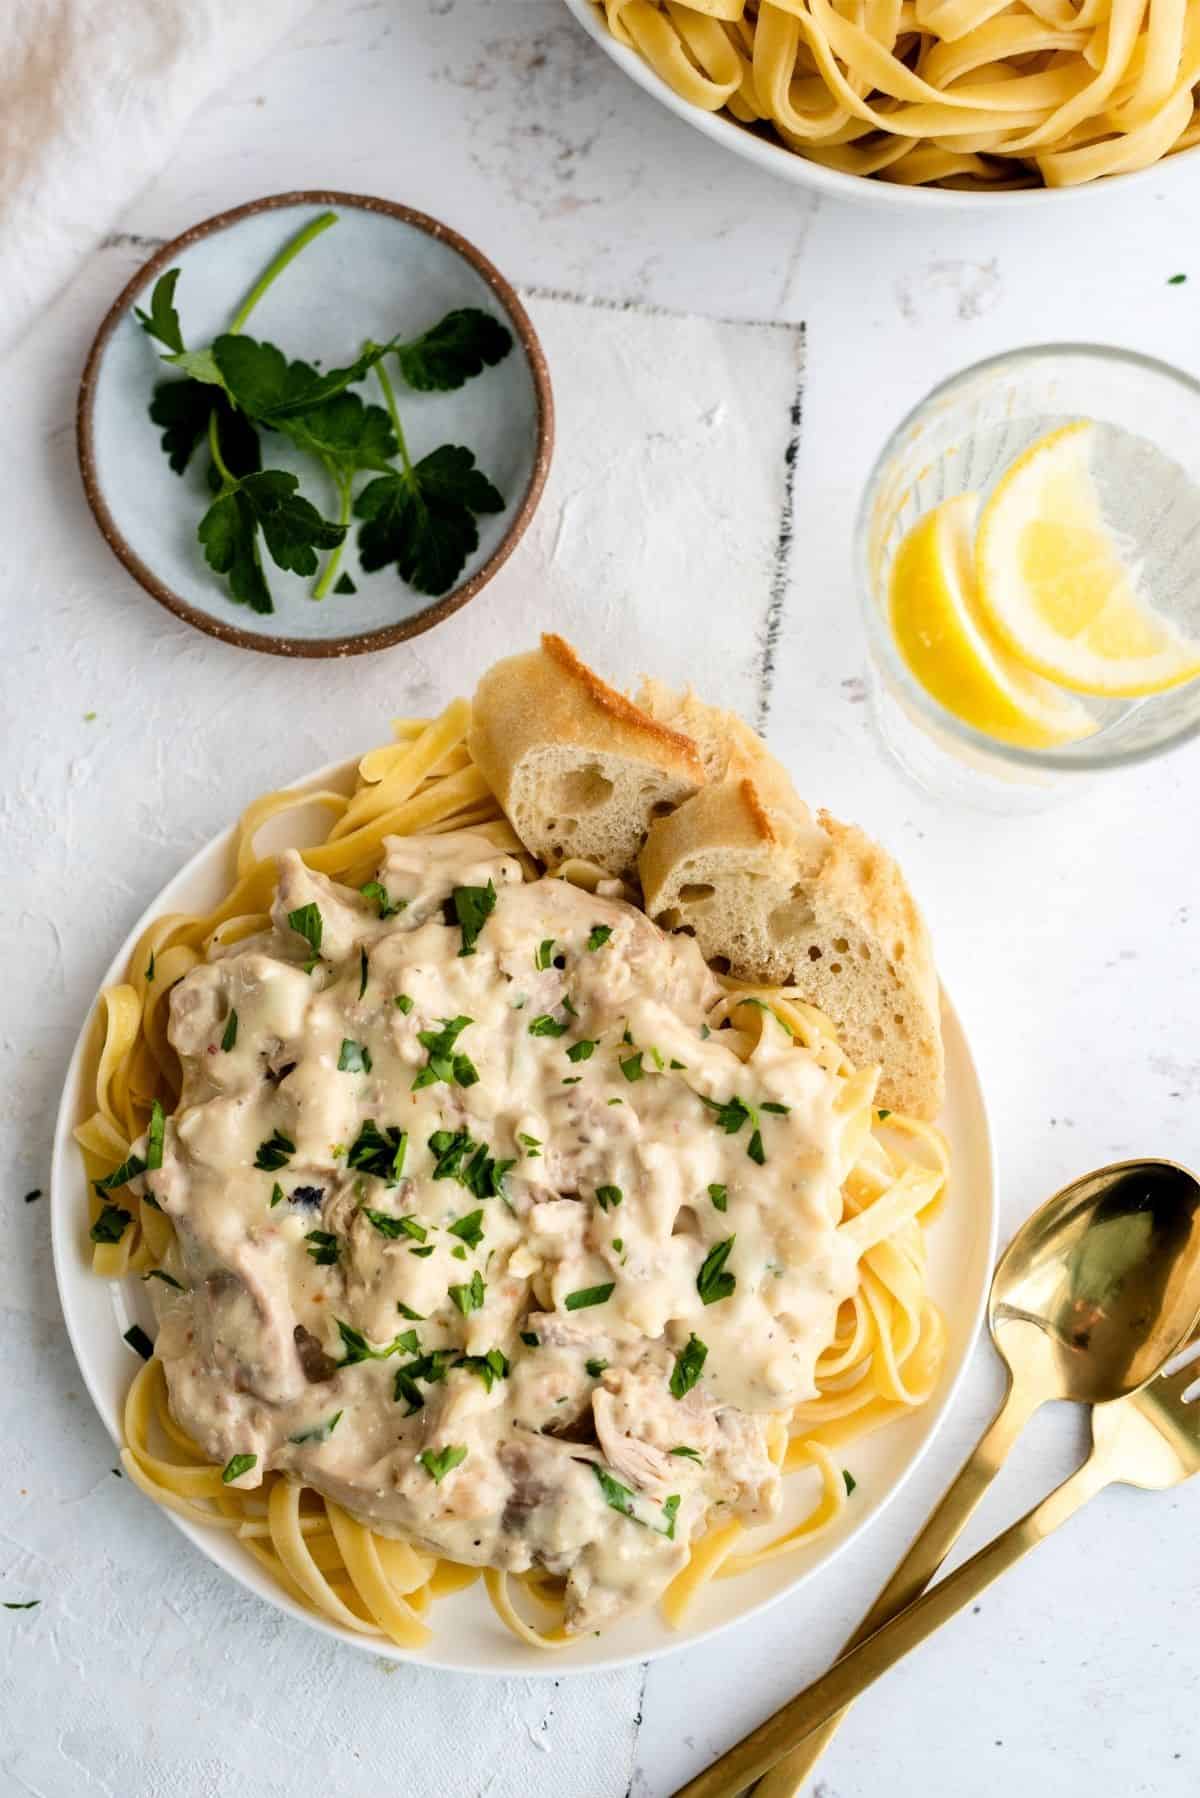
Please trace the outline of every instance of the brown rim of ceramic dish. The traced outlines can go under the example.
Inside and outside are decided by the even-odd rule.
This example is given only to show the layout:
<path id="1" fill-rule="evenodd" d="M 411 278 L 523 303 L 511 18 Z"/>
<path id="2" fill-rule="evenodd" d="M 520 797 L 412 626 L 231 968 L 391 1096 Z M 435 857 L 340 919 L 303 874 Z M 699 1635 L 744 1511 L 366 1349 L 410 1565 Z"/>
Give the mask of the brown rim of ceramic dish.
<path id="1" fill-rule="evenodd" d="M 283 656 L 322 657 L 361 654 L 392 646 L 429 630 L 468 603 L 502 567 L 526 530 L 545 485 L 554 439 L 554 407 L 545 355 L 530 320 L 511 285 L 474 245 L 432 216 L 386 199 L 337 191 L 307 190 L 266 196 L 210 217 L 165 244 L 134 274 L 108 310 L 89 351 L 80 386 L 76 412 L 77 456 L 87 499 L 105 541 L 141 586 L 169 611 L 205 633 L 237 646 Z M 495 293 L 521 343 L 532 374 L 537 402 L 537 450 L 528 486 L 505 535 L 487 562 L 462 584 L 415 615 L 396 624 L 357 635 L 313 641 L 252 633 L 195 609 L 161 581 L 132 548 L 115 524 L 97 478 L 93 434 L 94 391 L 102 357 L 111 335 L 148 282 L 192 244 L 251 215 L 301 205 L 354 208 L 393 216 L 448 245 L 473 267 Z"/>

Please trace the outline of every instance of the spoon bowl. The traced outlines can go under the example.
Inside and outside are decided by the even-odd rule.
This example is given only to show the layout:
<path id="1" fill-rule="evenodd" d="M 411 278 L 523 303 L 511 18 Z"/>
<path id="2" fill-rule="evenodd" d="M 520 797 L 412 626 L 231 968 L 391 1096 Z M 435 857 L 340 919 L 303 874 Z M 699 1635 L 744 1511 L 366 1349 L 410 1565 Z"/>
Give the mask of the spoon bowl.
<path id="1" fill-rule="evenodd" d="M 1044 1204 L 1019 1230 L 996 1267 L 989 1303 L 989 1327 L 998 1350 L 1014 1376 L 1036 1387 L 1040 1403 L 1054 1398 L 1098 1405 L 1121 1398 L 1141 1388 L 1185 1342 L 1200 1309 L 1200 1181 L 1186 1168 L 1167 1160 L 1147 1159 L 1114 1163 L 1074 1180 Z"/>

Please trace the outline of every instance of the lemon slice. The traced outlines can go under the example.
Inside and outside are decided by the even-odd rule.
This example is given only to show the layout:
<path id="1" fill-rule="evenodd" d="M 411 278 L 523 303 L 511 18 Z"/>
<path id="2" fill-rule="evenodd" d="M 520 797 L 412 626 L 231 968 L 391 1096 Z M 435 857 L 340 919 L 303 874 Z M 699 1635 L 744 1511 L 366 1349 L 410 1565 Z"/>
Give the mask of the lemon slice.
<path id="1" fill-rule="evenodd" d="M 1079 693 L 1134 697 L 1161 692 L 1200 676 L 1200 643 L 1187 639 L 1147 604 L 1138 591 L 1137 573 L 1122 560 L 1119 545 L 1105 524 L 1089 464 L 1097 427 L 1085 420 L 1057 429 L 1030 447 L 1004 474 L 983 512 L 975 549 L 979 603 L 989 626 L 1010 653 L 1030 669 Z"/>
<path id="2" fill-rule="evenodd" d="M 980 497 L 970 492 L 948 500 L 921 519 L 900 545 L 892 569 L 890 599 L 891 627 L 901 655 L 914 676 L 947 710 L 993 739 L 1024 748 L 1040 748 L 1072 742 L 1093 733 L 1098 725 L 1083 705 L 1014 661 L 991 637 L 979 611 L 973 572 L 973 544 Z"/>

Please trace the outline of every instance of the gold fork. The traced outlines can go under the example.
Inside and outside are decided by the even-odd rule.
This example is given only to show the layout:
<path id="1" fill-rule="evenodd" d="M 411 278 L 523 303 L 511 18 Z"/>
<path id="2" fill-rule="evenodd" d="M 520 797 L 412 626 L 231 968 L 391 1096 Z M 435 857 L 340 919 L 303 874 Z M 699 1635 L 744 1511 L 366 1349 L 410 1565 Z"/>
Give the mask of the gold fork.
<path id="1" fill-rule="evenodd" d="M 977 1596 L 1107 1484 L 1121 1483 L 1148 1490 L 1170 1489 L 1200 1471 L 1200 1403 L 1185 1401 L 1184 1394 L 1200 1382 L 1200 1360 L 1191 1360 L 1176 1372 L 1163 1374 L 1132 1395 L 1094 1408 L 1092 1415 L 1092 1450 L 1084 1464 L 1040 1503 L 939 1584 L 931 1588 L 843 1658 L 720 1759 L 674 1794 L 674 1798 L 736 1798 L 801 1742 Z M 1194 1334 L 1184 1354 L 1190 1356 L 1200 1349 L 1200 1334 Z"/>

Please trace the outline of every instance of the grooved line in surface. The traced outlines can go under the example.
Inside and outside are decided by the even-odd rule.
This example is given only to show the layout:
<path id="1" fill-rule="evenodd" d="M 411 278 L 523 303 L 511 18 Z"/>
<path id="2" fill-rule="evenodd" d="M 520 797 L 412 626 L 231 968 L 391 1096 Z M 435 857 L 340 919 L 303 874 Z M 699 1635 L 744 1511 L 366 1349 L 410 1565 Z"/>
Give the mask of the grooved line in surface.
<path id="1" fill-rule="evenodd" d="M 789 432 L 785 453 L 785 483 L 765 617 L 761 635 L 761 654 L 755 728 L 765 735 L 773 697 L 776 651 L 783 624 L 791 570 L 791 554 L 794 534 L 795 474 L 801 439 L 806 361 L 806 326 L 800 323 L 797 330 L 797 373 L 789 413 Z"/>

